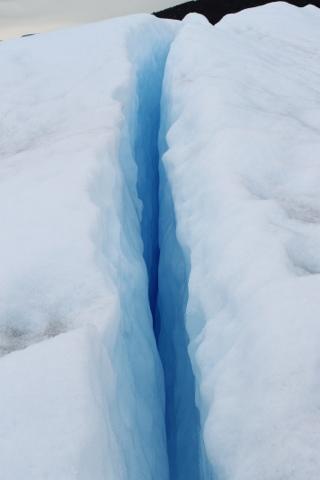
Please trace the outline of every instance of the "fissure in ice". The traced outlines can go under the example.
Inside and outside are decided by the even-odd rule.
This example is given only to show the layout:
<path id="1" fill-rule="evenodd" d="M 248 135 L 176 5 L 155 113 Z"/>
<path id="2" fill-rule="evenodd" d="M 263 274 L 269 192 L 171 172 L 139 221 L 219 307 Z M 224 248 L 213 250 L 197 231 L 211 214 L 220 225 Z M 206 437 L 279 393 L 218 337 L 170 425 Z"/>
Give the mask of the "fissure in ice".
<path id="1" fill-rule="evenodd" d="M 209 478 L 203 468 L 199 413 L 195 403 L 195 389 L 194 378 L 187 349 L 188 341 L 184 320 L 188 293 L 188 283 L 189 269 L 176 236 L 176 219 L 170 189 L 160 157 L 166 149 L 165 136 L 165 121 L 161 129 L 164 133 L 159 136 L 161 117 L 161 93 L 164 67 L 167 52 L 158 53 L 137 72 L 137 128 L 134 148 L 138 174 L 137 184 L 138 194 L 143 206 L 141 225 L 141 234 L 143 242 L 145 263 L 148 271 L 150 308 L 153 316 L 154 330 L 164 373 L 166 404 L 165 418 L 166 424 L 167 447 L 170 476 L 171 480 L 204 480 Z"/>

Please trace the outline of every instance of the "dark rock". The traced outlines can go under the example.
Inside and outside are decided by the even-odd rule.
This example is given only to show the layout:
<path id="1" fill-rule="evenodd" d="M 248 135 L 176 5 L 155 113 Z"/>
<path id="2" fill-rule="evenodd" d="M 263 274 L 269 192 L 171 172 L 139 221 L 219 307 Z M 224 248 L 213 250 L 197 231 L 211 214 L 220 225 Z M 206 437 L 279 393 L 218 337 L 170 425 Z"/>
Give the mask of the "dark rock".
<path id="1" fill-rule="evenodd" d="M 224 16 L 230 13 L 235 13 L 245 9 L 272 3 L 279 0 L 201 0 L 197 1 L 191 1 L 154 13 L 157 16 L 161 18 L 167 18 L 181 20 L 189 13 L 194 12 L 199 13 L 207 17 L 210 22 L 214 24 L 221 20 Z M 313 0 L 309 1 L 305 0 L 291 0 L 286 3 L 300 7 L 310 4 L 320 8 L 320 0 Z"/>

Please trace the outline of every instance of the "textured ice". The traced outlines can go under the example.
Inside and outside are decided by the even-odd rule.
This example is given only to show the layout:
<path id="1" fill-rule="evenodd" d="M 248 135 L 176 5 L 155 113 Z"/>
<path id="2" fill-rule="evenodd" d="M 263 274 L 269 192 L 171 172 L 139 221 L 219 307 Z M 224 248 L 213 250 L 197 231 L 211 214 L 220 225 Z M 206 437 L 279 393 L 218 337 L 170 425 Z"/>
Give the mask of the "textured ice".
<path id="1" fill-rule="evenodd" d="M 185 322 L 190 341 L 189 352 L 192 362 L 206 455 L 213 470 L 214 478 L 229 480 L 315 480 L 319 478 L 320 464 L 319 396 L 320 276 L 320 203 L 319 190 L 320 118 L 319 114 L 320 42 L 320 13 L 313 7 L 300 9 L 283 4 L 274 4 L 227 17 L 215 27 L 207 26 L 192 16 L 188 18 L 172 44 L 166 67 L 163 90 L 162 130 L 167 143 L 162 162 L 172 196 L 178 244 L 183 253 L 182 261 L 189 269 Z M 172 246 L 163 240 L 160 266 L 171 261 Z M 173 213 L 168 206 L 167 217 Z"/>
<path id="2" fill-rule="evenodd" d="M 164 405 L 162 374 L 152 327 L 152 319 L 148 301 L 148 284 L 140 232 L 142 205 L 137 192 L 137 156 L 151 156 L 158 137 L 150 133 L 159 120 L 158 112 L 162 70 L 174 27 L 170 23 L 142 15 L 97 24 L 5 43 L 0 46 L 0 215 L 1 221 L 0 254 L 0 371 L 1 386 L 0 407 L 0 477 L 7 480 L 135 479 L 168 479 L 163 415 Z M 145 101 L 139 78 L 144 75 L 147 67 L 150 82 L 157 86 Z M 140 108 L 145 111 L 144 144 L 137 123 Z"/>

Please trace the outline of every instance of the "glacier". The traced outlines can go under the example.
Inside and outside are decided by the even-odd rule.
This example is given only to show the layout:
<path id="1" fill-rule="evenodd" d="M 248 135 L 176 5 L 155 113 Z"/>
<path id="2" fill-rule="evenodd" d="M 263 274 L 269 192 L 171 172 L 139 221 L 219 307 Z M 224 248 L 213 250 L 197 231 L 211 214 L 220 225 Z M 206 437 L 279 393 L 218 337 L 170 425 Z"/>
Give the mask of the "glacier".
<path id="1" fill-rule="evenodd" d="M 188 15 L 183 22 L 161 20 L 148 15 L 135 15 L 0 44 L 0 369 L 0 477 L 9 480 L 254 480 L 317 480 L 320 439 L 318 404 L 319 324 L 320 217 L 318 152 L 320 127 L 319 57 L 320 13 L 315 7 L 296 8 L 280 2 L 228 16 L 213 27 L 200 15 Z"/>

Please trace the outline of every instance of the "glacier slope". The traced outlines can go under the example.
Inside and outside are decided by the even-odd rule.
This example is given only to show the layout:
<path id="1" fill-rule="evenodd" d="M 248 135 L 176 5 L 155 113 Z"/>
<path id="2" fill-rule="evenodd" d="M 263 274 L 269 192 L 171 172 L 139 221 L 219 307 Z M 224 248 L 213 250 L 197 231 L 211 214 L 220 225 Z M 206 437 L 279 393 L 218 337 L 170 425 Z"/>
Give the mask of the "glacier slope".
<path id="1" fill-rule="evenodd" d="M 279 3 L 229 16 L 213 28 L 198 16 L 189 16 L 172 44 L 166 65 L 163 89 L 162 135 L 166 137 L 167 147 L 162 162 L 172 196 L 174 212 L 167 211 L 163 216 L 176 218 L 176 236 L 185 262 L 176 269 L 189 268 L 185 323 L 190 342 L 189 351 L 196 384 L 196 403 L 199 408 L 206 455 L 215 478 L 227 480 L 316 480 L 319 476 L 319 454 L 320 442 L 318 401 L 320 392 L 318 376 L 320 327 L 319 276 L 320 268 L 319 189 L 320 115 L 319 68 L 320 15 L 317 9 L 310 7 L 300 9 Z M 163 240 L 160 244 L 160 271 L 171 259 L 172 246 Z M 181 285 L 177 285 L 174 292 L 178 295 Z M 158 290 L 166 288 L 164 279 Z"/>
<path id="2" fill-rule="evenodd" d="M 157 139 L 161 75 L 167 51 L 175 29 L 173 24 L 142 15 L 130 17 L 31 38 L 26 41 L 6 42 L 0 46 L 0 129 L 0 210 L 1 226 L 0 249 L 0 346 L 3 357 L 0 361 L 1 396 L 0 449 L 1 474 L 6 480 L 33 479 L 133 479 L 168 478 L 167 458 L 163 416 L 164 404 L 161 368 L 154 337 L 148 298 L 148 278 L 143 256 L 144 247 L 141 237 L 142 205 L 139 195 L 145 195 L 146 188 L 142 182 L 137 192 L 137 165 L 141 158 L 154 157 Z M 148 77 L 156 87 L 144 98 L 140 77 Z M 140 110 L 144 111 L 147 119 L 142 127 Z M 146 43 L 140 48 L 141 35 Z"/>

